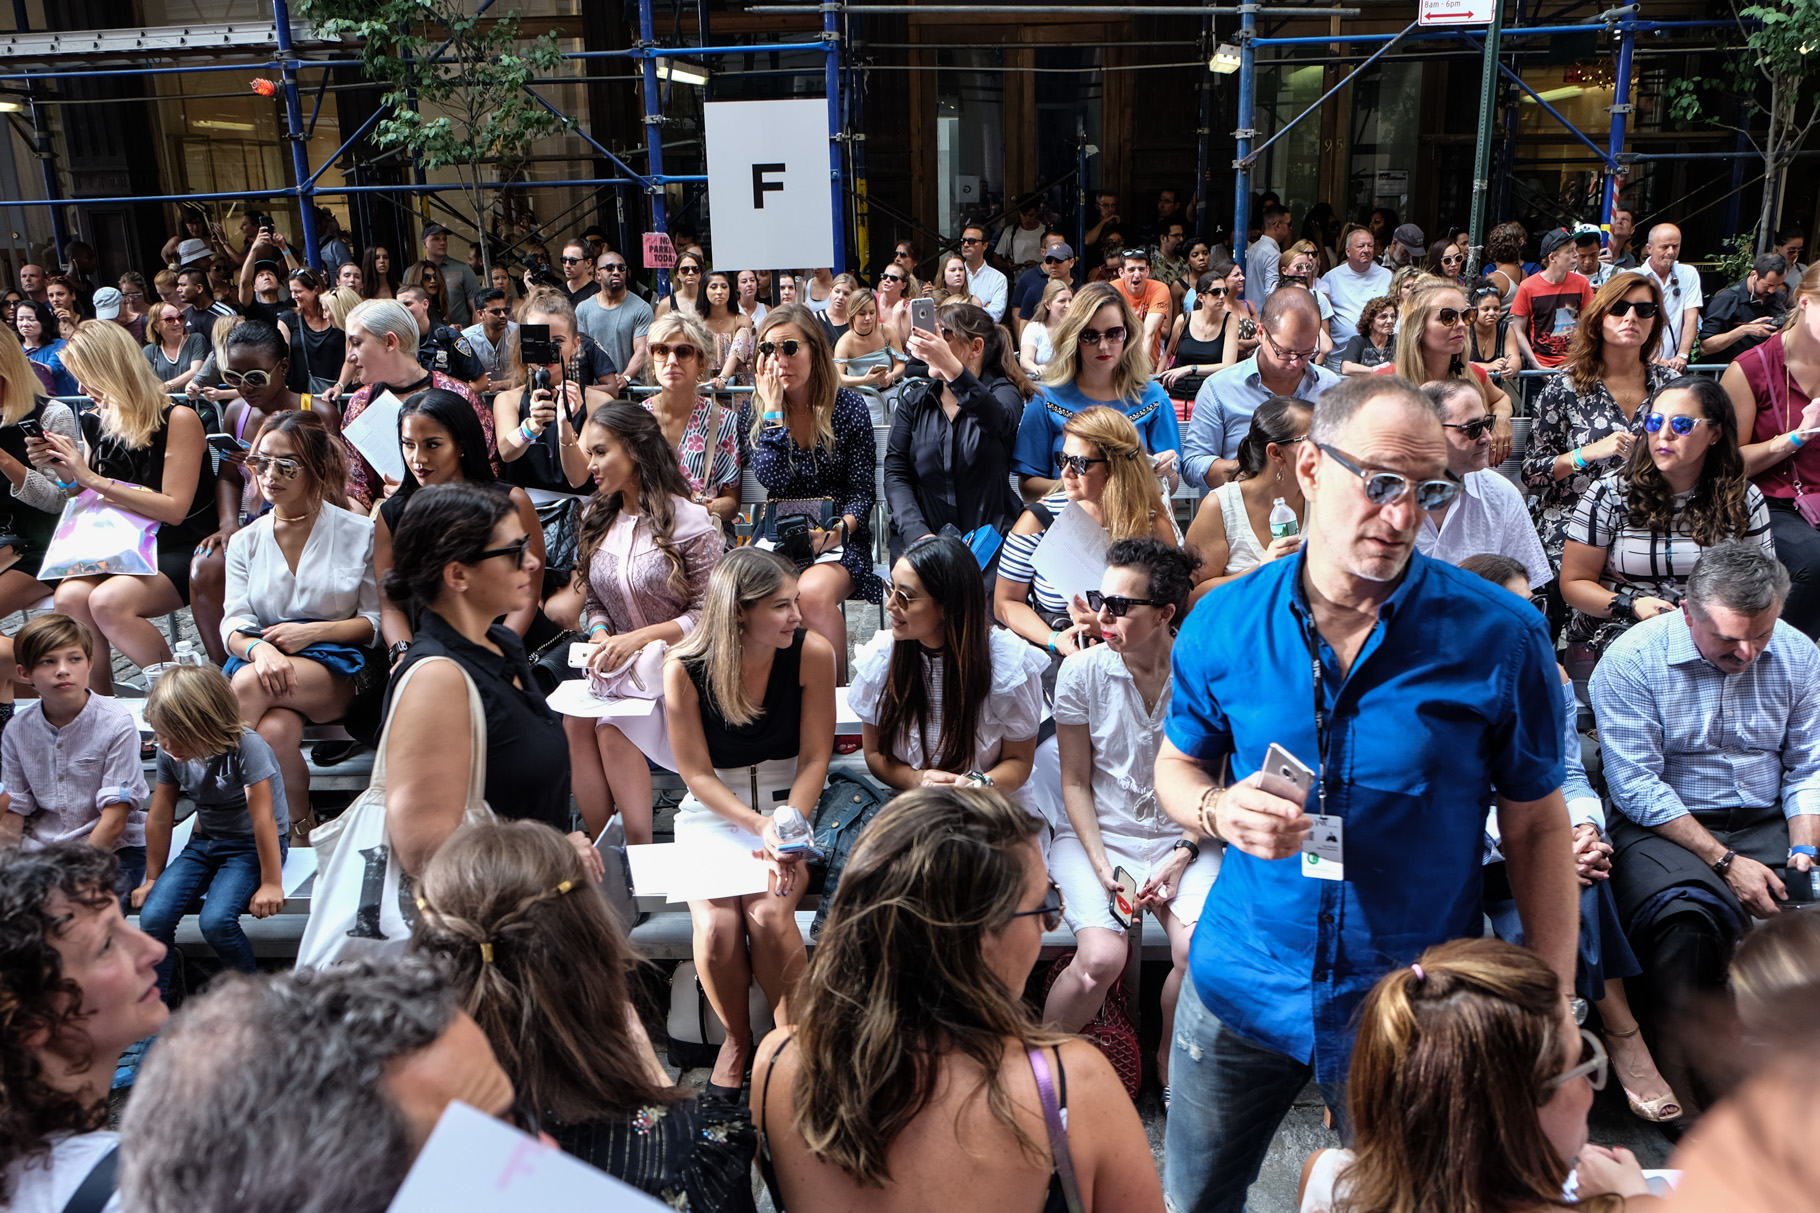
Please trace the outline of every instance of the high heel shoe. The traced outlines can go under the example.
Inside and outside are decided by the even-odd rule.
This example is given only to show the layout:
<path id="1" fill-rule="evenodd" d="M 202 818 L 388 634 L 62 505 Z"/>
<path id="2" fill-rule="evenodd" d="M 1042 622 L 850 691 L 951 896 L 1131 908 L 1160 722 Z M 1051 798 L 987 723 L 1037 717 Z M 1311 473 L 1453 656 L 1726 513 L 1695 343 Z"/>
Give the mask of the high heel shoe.
<path id="1" fill-rule="evenodd" d="M 1680 1120 L 1683 1115 L 1683 1109 L 1672 1091 L 1665 1095 L 1646 1101 L 1642 1100 L 1625 1085 L 1620 1074 L 1619 1081 L 1632 1114 L 1645 1121 L 1660 1124 L 1671 1123 Z M 1604 1034 L 1609 1037 L 1628 1039 L 1639 1035 L 1640 1026 L 1625 1033 L 1606 1028 Z M 1618 1071 L 1614 1058 L 1610 1064 L 1613 1071 Z"/>

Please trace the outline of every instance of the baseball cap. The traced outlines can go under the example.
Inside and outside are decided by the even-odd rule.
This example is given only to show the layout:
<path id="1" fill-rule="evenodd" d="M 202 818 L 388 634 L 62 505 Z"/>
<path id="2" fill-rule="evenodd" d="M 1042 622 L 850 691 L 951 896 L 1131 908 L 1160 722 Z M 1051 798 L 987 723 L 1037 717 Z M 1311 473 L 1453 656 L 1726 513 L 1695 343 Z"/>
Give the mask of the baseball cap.
<path id="1" fill-rule="evenodd" d="M 1403 224 L 1394 229 L 1393 238 L 1404 246 L 1411 256 L 1421 257 L 1427 254 L 1423 230 L 1413 224 Z"/>
<path id="2" fill-rule="evenodd" d="M 1070 245 L 1064 242 L 1059 242 L 1048 247 L 1043 254 L 1046 259 L 1052 257 L 1062 260 L 1066 260 L 1076 256 Z"/>
<path id="3" fill-rule="evenodd" d="M 1579 223 L 1573 230 L 1573 236 L 1576 244 L 1582 245 L 1602 242 L 1601 227 L 1588 223 Z"/>
<path id="4" fill-rule="evenodd" d="M 268 270 L 281 276 L 283 273 L 282 268 L 278 262 L 268 259 L 265 259 L 255 262 L 254 267 L 255 275 L 259 272 Z"/>
<path id="5" fill-rule="evenodd" d="M 210 248 L 203 240 L 191 238 L 180 242 L 177 251 L 178 260 L 180 264 L 186 266 L 194 262 L 206 260 L 210 257 Z"/>
<path id="6" fill-rule="evenodd" d="M 436 222 L 430 222 L 423 227 L 420 234 L 420 242 L 439 234 L 450 234 L 450 229 Z"/>
<path id="7" fill-rule="evenodd" d="M 1541 239 L 1540 248 L 1541 257 L 1545 260 L 1555 251 L 1565 244 L 1572 242 L 1573 238 L 1571 233 L 1564 227 L 1557 227 L 1544 234 Z"/>
<path id="8" fill-rule="evenodd" d="M 123 297 L 120 291 L 112 287 L 103 287 L 94 293 L 92 301 L 97 319 L 112 320 L 117 319 L 123 304 Z"/>

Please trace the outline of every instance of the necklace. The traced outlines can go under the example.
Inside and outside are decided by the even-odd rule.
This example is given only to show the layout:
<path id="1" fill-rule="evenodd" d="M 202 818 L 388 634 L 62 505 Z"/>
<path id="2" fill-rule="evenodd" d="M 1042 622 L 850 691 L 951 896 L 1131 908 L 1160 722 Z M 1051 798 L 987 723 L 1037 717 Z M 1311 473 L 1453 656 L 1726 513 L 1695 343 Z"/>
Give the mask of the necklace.
<path id="1" fill-rule="evenodd" d="M 276 521 L 290 524 L 305 523 L 312 521 L 315 516 L 309 514 L 298 516 L 287 517 L 274 511 L 274 517 Z"/>

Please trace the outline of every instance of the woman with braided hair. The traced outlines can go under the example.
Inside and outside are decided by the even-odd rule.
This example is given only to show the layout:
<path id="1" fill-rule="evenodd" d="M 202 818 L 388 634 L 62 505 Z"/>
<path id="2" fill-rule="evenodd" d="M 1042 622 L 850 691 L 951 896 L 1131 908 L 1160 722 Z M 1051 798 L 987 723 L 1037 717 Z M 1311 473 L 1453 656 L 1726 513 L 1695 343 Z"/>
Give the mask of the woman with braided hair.
<path id="1" fill-rule="evenodd" d="M 479 826 L 456 833 L 424 869 L 412 948 L 443 960 L 466 1010 L 482 1028 L 514 1086 L 517 1124 L 549 1133 L 564 1151 L 662 1200 L 683 1196 L 696 1213 L 746 1213 L 754 1208 L 749 1174 L 757 1140 L 747 1111 L 737 1104 L 698 1100 L 669 1084 L 630 1000 L 629 976 L 637 959 L 575 851 L 553 832 L 528 821 Z"/>

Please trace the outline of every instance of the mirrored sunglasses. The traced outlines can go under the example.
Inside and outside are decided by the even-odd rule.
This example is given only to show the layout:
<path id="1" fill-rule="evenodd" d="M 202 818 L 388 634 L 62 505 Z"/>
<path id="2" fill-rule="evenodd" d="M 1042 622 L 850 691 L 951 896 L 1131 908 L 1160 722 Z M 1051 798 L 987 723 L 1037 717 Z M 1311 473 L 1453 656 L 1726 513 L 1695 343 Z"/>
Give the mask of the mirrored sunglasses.
<path id="1" fill-rule="evenodd" d="M 288 480 L 295 478 L 303 468 L 301 462 L 295 458 L 283 456 L 272 457 L 255 455 L 247 458 L 245 464 L 258 476 L 263 477 L 269 475 L 275 479 Z"/>
<path id="2" fill-rule="evenodd" d="M 1097 346 L 1103 343 L 1118 344 L 1126 341 L 1127 329 L 1123 326 L 1114 326 L 1102 331 L 1090 328 L 1081 329 L 1079 339 L 1080 344 Z"/>
<path id="3" fill-rule="evenodd" d="M 1369 471 L 1328 444 L 1316 442 L 1317 447 L 1363 481 L 1366 496 L 1374 505 L 1385 506 L 1401 500 L 1413 491 L 1416 505 L 1426 511 L 1442 509 L 1458 496 L 1461 484 L 1450 480 L 1430 480 L 1416 481 L 1397 473 L 1385 471 Z"/>
<path id="4" fill-rule="evenodd" d="M 1071 473 L 1077 476 L 1083 476 L 1087 475 L 1091 467 L 1097 464 L 1109 464 L 1109 460 L 1105 458 L 1092 458 L 1084 456 L 1071 454 L 1063 454 L 1058 457 L 1058 466 L 1064 474 Z"/>
<path id="5" fill-rule="evenodd" d="M 1688 415 L 1677 415 L 1671 418 L 1659 413 L 1651 413 L 1644 419 L 1644 428 L 1647 433 L 1656 434 L 1660 432 L 1666 423 L 1676 436 L 1685 436 L 1691 433 L 1695 427 L 1703 422 L 1710 422 L 1710 419 L 1693 417 Z"/>

